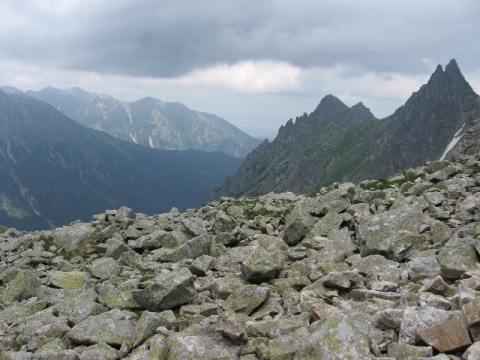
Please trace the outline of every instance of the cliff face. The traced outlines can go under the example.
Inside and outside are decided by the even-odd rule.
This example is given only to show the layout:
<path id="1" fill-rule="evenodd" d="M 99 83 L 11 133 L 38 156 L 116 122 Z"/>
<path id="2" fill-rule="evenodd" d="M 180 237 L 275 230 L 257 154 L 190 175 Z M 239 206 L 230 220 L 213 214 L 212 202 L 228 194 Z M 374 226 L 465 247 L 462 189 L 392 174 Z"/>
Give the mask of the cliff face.
<path id="1" fill-rule="evenodd" d="M 225 198 L 182 213 L 175 210 L 154 216 L 137 213 L 126 207 L 97 214 L 90 223 L 77 222 L 54 230 L 27 233 L 3 227 L 0 231 L 0 359 L 91 359 L 108 358 L 145 359 L 307 359 L 446 358 L 450 356 L 478 358 L 480 343 L 479 290 L 480 212 L 480 154 L 452 161 L 434 161 L 383 180 L 336 184 L 322 189 L 308 197 L 291 193 L 270 194 L 255 198 Z"/>
<path id="2" fill-rule="evenodd" d="M 381 140 L 383 145 L 377 148 L 374 155 L 374 162 L 370 174 L 372 178 L 382 177 L 409 167 L 418 166 L 428 160 L 439 160 L 445 149 L 463 125 L 465 130 L 469 128 L 474 120 L 480 117 L 480 104 L 479 97 L 472 89 L 461 73 L 456 62 L 452 60 L 444 69 L 439 65 L 428 82 L 409 98 L 405 104 L 392 115 L 384 120 L 384 128 Z"/>
<path id="3" fill-rule="evenodd" d="M 247 196 L 264 194 L 270 191 L 293 191 L 297 193 L 304 193 L 337 181 L 350 181 L 357 182 L 365 179 L 385 177 L 410 167 L 418 166 L 429 160 L 438 160 L 458 131 L 463 127 L 463 131 L 468 130 L 474 120 L 480 118 L 480 104 L 479 97 L 472 89 L 461 73 L 456 62 L 452 60 L 444 69 L 439 65 L 428 82 L 409 98 L 405 104 L 385 119 L 376 119 L 364 105 L 360 103 L 350 108 L 332 95 L 327 95 L 310 115 L 305 114 L 281 127 L 277 136 L 271 143 L 265 142 L 249 155 L 235 175 L 227 179 L 223 185 L 215 191 L 214 196 Z"/>

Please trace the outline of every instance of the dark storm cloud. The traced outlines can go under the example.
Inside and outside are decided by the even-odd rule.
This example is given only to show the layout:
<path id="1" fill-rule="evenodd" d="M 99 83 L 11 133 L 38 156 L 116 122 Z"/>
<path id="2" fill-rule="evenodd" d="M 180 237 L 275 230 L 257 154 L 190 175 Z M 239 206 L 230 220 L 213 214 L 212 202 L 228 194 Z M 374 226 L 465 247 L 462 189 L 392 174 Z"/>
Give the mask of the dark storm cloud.
<path id="1" fill-rule="evenodd" d="M 422 59 L 432 59 L 444 63 L 453 57 L 460 58 L 463 70 L 475 66 L 480 50 L 475 44 L 480 35 L 477 16 L 480 12 L 480 2 L 476 0 L 448 1 L 444 0 L 418 1 L 312 1 L 238 0 L 110 1 L 29 1 L 7 0 L 0 8 L 9 18 L 0 27 L 1 59 L 13 61 L 29 61 L 46 66 L 111 74 L 154 77 L 174 77 L 188 73 L 196 69 L 245 60 L 264 60 L 285 61 L 302 68 L 331 67 L 339 63 L 349 65 L 352 71 L 399 72 L 424 72 Z"/>

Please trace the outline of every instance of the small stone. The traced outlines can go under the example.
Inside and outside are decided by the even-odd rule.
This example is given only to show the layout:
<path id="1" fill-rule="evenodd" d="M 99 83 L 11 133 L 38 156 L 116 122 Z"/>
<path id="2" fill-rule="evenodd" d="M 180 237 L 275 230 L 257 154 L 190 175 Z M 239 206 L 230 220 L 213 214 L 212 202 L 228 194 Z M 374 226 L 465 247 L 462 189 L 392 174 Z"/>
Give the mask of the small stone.
<path id="1" fill-rule="evenodd" d="M 424 284 L 418 291 L 421 292 L 429 292 L 438 294 L 442 294 L 449 288 L 448 285 L 439 274 L 433 278 L 426 280 Z"/>

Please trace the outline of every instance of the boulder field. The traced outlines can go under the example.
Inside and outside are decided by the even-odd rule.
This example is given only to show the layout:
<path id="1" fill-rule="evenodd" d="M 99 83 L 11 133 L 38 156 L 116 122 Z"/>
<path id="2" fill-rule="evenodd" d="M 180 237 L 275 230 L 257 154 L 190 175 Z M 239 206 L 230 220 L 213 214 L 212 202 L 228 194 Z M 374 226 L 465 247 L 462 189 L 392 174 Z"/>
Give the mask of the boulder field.
<path id="1" fill-rule="evenodd" d="M 0 228 L 0 359 L 24 360 L 39 359 L 105 360 L 112 359 L 205 360 L 224 359 L 259 360 L 343 359 L 480 359 L 480 159 L 478 155 L 451 161 L 434 161 L 386 179 L 354 183 L 336 183 L 307 195 L 286 193 L 239 199 L 225 198 L 182 213 L 174 209 L 164 214 L 148 216 L 124 207 L 96 215 L 90 223 L 76 222 L 64 227 L 46 231 L 24 232 L 9 228 Z"/>

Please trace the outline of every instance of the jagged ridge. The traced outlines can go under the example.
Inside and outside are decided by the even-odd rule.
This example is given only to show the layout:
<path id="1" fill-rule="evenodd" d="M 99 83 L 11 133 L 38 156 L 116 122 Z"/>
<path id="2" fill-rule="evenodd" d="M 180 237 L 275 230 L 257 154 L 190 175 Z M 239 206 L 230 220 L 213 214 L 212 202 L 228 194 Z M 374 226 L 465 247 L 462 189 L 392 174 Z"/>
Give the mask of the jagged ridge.
<path id="1" fill-rule="evenodd" d="M 304 193 L 337 181 L 359 181 L 364 179 L 385 177 L 407 168 L 420 165 L 425 161 L 439 159 L 446 147 L 459 129 L 465 124 L 466 131 L 475 119 L 480 118 L 480 98 L 472 89 L 461 73 L 455 60 L 451 60 L 444 70 L 439 65 L 428 82 L 409 98 L 405 105 L 396 110 L 394 114 L 384 119 L 376 119 L 366 107 L 361 103 L 349 108 L 338 99 L 331 95 L 326 96 L 311 114 L 298 117 L 295 122 L 291 120 L 281 127 L 276 138 L 271 142 L 265 142 L 247 157 L 237 173 L 229 179 L 214 193 L 214 197 L 227 196 L 250 196 L 264 194 L 270 191 L 293 191 L 297 193 Z"/>

